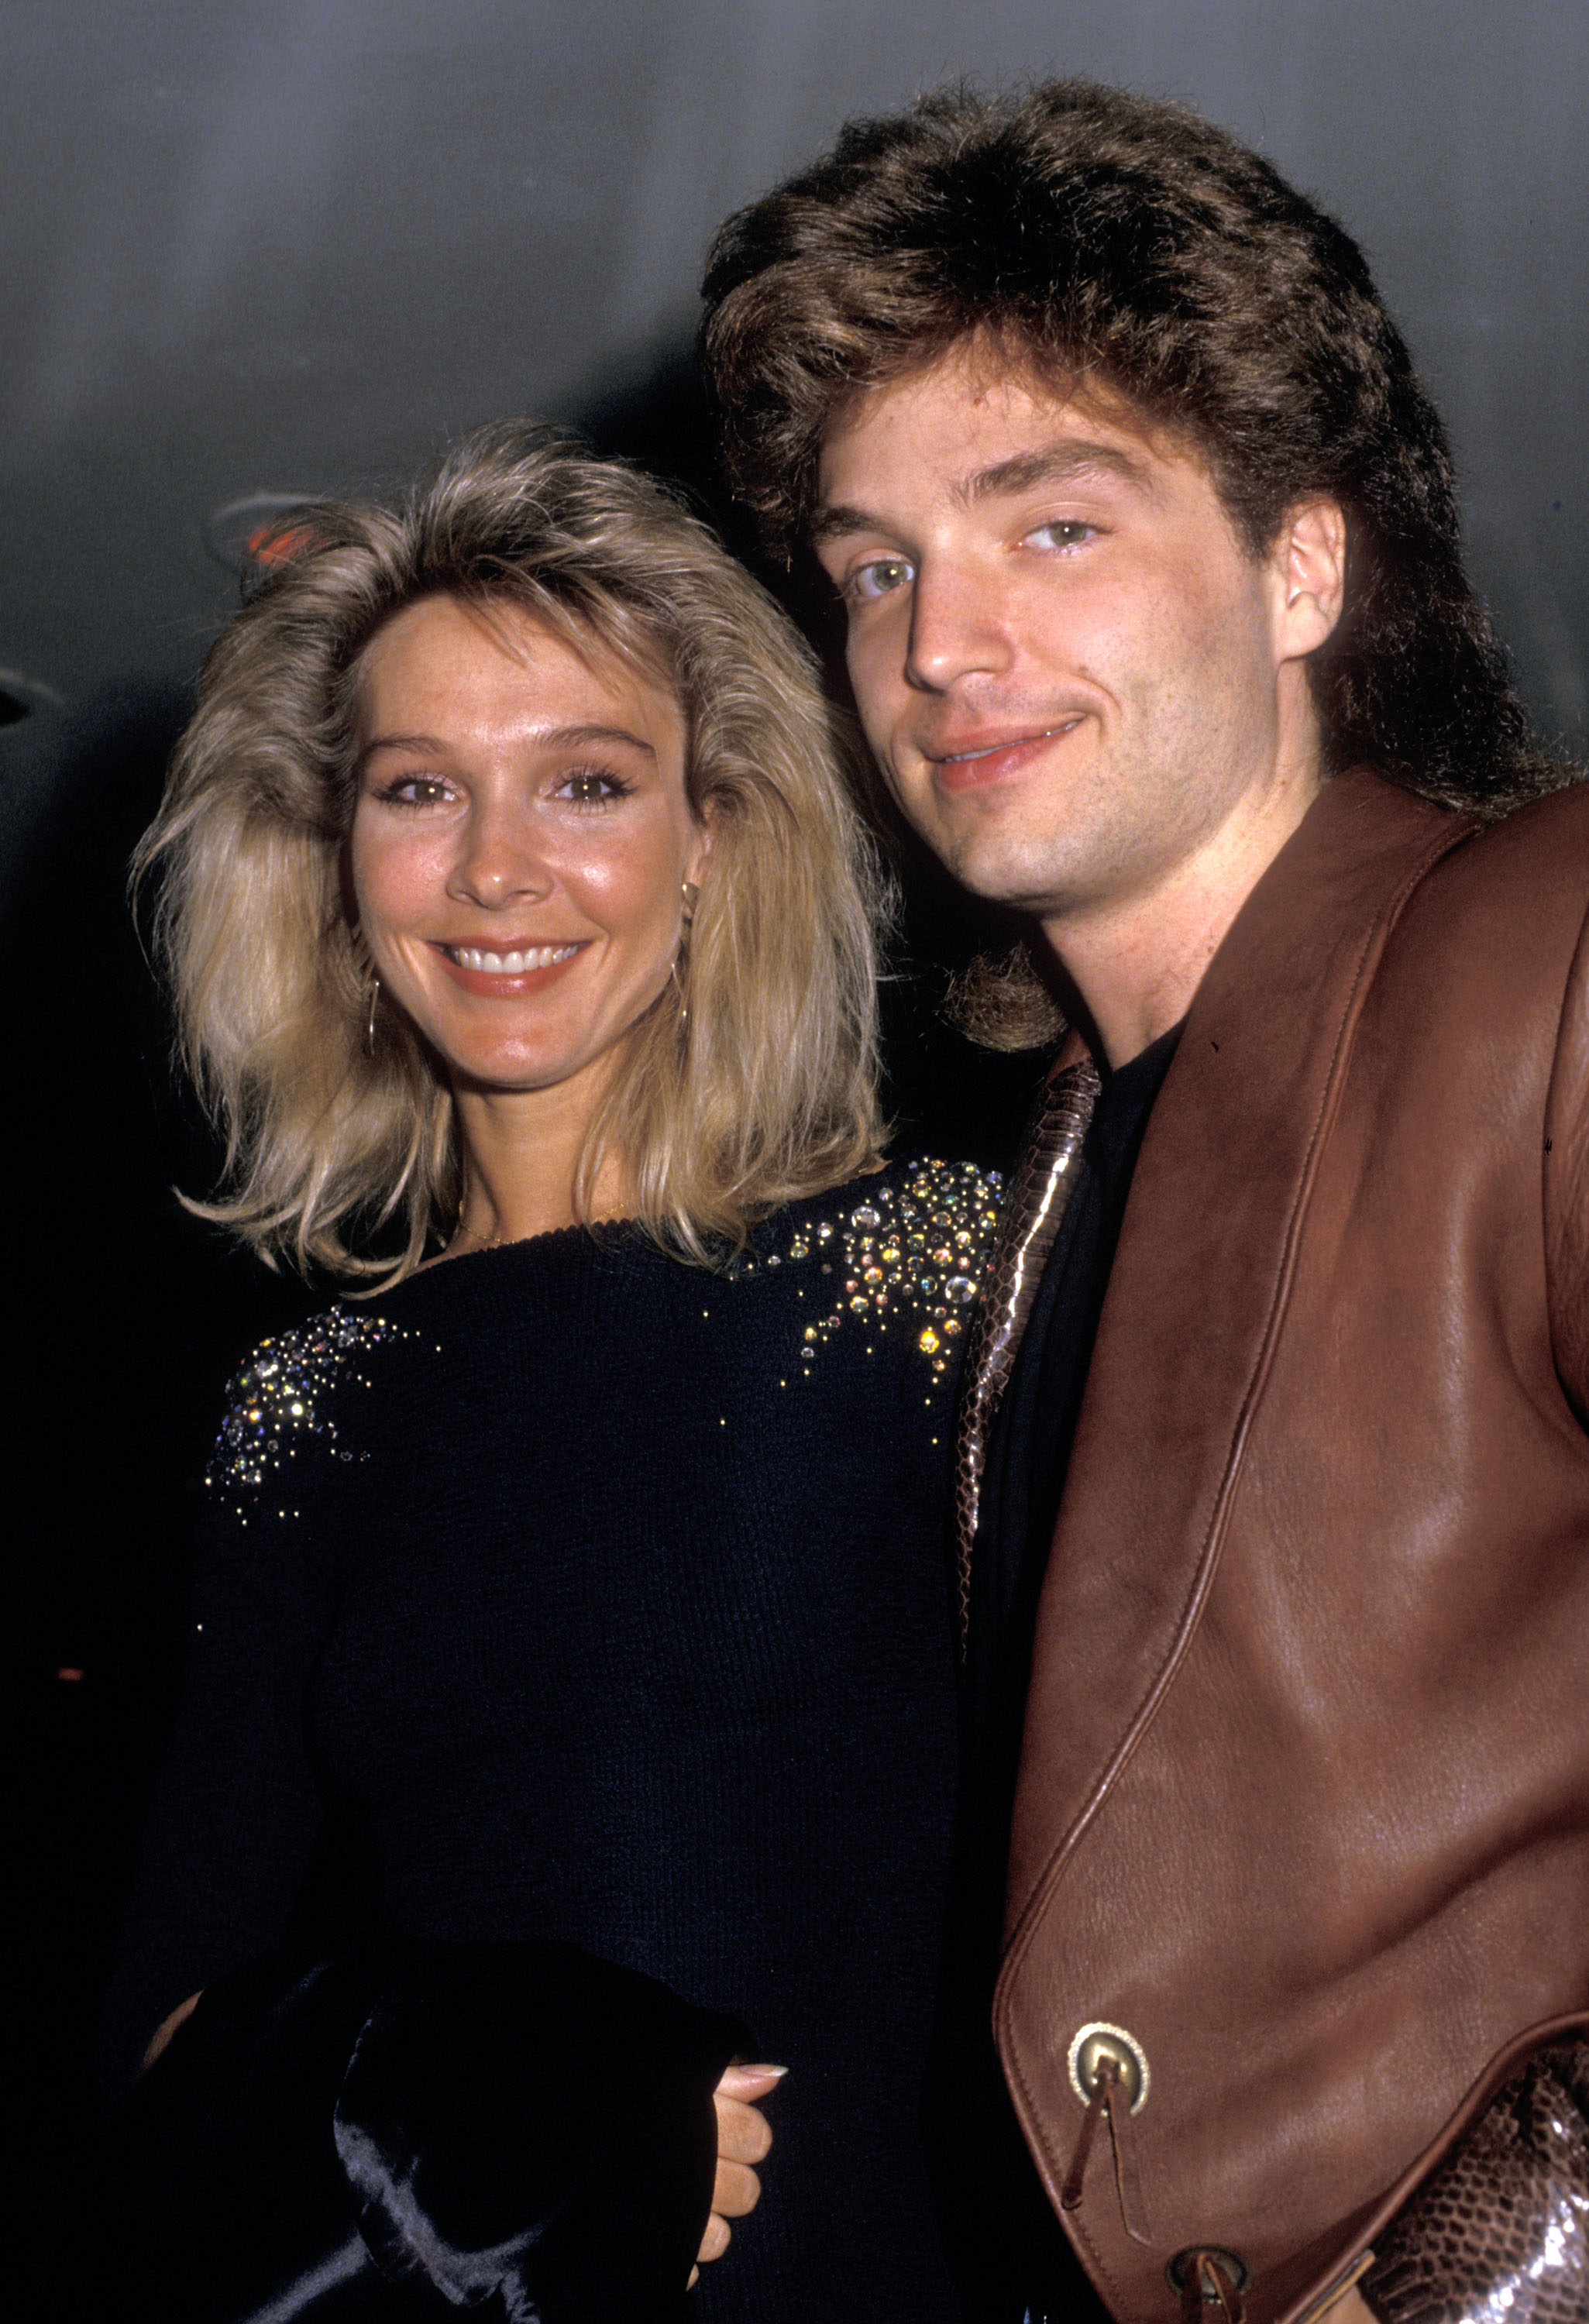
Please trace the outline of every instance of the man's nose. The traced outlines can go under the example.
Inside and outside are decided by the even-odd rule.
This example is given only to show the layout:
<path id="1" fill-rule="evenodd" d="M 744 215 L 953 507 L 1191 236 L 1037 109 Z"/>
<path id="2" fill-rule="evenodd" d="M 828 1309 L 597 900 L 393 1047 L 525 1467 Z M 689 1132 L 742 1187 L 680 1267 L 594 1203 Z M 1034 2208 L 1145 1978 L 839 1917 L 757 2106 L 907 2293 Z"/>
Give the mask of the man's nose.
<path id="1" fill-rule="evenodd" d="M 470 901 L 493 911 L 517 900 L 541 901 L 553 890 L 555 873 L 546 835 L 539 829 L 533 816 L 487 802 L 478 803 L 469 816 L 463 846 L 448 881 L 448 892 L 455 900 Z"/>
<path id="2" fill-rule="evenodd" d="M 991 576 L 947 562 L 923 560 L 914 583 L 906 675 L 910 685 L 924 691 L 945 692 L 968 675 L 1002 674 L 1010 669 L 1014 651 L 1001 596 Z"/>

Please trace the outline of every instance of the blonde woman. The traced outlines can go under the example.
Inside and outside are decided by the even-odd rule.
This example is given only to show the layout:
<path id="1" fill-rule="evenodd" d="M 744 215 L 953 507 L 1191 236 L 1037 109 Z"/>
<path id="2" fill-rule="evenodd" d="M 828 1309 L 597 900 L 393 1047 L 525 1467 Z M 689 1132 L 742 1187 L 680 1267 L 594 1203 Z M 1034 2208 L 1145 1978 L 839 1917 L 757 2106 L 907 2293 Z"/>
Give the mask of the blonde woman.
<path id="1" fill-rule="evenodd" d="M 208 1210 L 254 1246 L 357 1286 L 310 1325 L 263 1347 L 233 1390 L 214 1462 L 187 1703 L 154 1820 L 121 1984 L 123 2017 L 197 2057 L 209 1987 L 280 1943 L 328 1814 L 371 1852 L 380 1933 L 446 1945 L 553 1941 L 741 2021 L 788 2076 L 753 2218 L 770 2070 L 730 2074 L 719 2090 L 722 2163 L 691 2305 L 702 2317 L 911 2324 L 952 2316 L 915 2141 L 955 1759 L 944 1536 L 954 1360 L 992 1216 L 992 1188 L 968 1167 L 880 1164 L 873 1003 L 879 883 L 847 798 L 810 661 L 780 613 L 706 531 L 656 486 L 542 431 L 509 426 L 470 438 L 403 507 L 320 505 L 295 518 L 285 558 L 215 649 L 141 868 L 160 881 L 159 933 L 188 1061 L 228 1136 L 228 1186 Z M 389 2264 L 374 2236 L 343 2265 L 374 2316 Z"/>

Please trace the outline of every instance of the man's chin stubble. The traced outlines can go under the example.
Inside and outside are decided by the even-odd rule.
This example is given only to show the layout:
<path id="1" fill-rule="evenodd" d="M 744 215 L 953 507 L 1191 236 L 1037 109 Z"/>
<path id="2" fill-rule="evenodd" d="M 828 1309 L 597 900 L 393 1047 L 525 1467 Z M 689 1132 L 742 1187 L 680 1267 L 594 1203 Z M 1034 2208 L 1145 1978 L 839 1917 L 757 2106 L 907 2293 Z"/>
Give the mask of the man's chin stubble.
<path id="1" fill-rule="evenodd" d="M 978 847 L 975 833 L 947 843 L 944 835 L 920 835 L 963 888 L 981 899 L 1035 918 L 1061 914 L 1079 900 L 1074 878 L 1067 876 L 1066 866 L 1035 861 L 1020 848 L 998 852 Z"/>

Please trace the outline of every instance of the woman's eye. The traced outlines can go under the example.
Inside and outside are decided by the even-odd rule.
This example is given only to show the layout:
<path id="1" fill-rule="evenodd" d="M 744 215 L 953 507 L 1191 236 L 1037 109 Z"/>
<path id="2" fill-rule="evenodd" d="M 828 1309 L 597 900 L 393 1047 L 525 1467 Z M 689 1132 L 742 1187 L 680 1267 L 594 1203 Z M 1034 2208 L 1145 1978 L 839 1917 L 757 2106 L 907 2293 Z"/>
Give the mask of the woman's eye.
<path id="1" fill-rule="evenodd" d="M 630 785 L 605 770 L 579 770 L 565 777 L 554 793 L 555 797 L 582 807 L 602 806 L 628 794 Z"/>
<path id="2" fill-rule="evenodd" d="M 1081 520 L 1055 520 L 1039 526 L 1025 536 L 1025 542 L 1041 549 L 1065 549 L 1079 546 L 1095 535 L 1095 528 Z"/>
<path id="3" fill-rule="evenodd" d="M 853 570 L 845 581 L 844 594 L 850 598 L 863 602 L 874 602 L 908 586 L 914 576 L 913 567 L 909 560 L 900 558 L 874 558 Z"/>
<path id="4" fill-rule="evenodd" d="M 400 806 L 423 807 L 444 803 L 449 796 L 448 786 L 441 779 L 424 776 L 406 776 L 396 779 L 381 788 L 377 796 L 384 802 Z"/>

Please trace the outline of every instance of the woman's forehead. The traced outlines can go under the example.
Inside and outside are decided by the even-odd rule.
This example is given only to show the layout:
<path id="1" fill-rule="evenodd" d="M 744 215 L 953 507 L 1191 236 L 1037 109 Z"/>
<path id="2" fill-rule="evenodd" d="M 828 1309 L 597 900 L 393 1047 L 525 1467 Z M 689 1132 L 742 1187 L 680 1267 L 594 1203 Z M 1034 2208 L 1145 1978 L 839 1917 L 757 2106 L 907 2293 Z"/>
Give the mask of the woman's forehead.
<path id="1" fill-rule="evenodd" d="M 641 697 L 679 718 L 684 709 L 661 641 L 631 632 L 628 623 L 611 635 L 571 608 L 557 604 L 525 603 L 505 595 L 475 596 L 439 591 L 410 600 L 375 628 L 358 658 L 357 677 L 360 697 L 366 700 L 372 687 L 451 668 L 503 666 L 537 685 L 554 678 L 561 689 L 582 686 L 596 693 Z"/>
<path id="2" fill-rule="evenodd" d="M 357 674 L 356 726 L 360 758 L 392 739 L 454 742 L 559 739 L 587 729 L 632 733 L 664 764 L 681 763 L 687 739 L 686 718 L 674 688 L 580 622 L 558 620 L 506 598 L 477 601 L 439 593 L 413 601 L 391 616 L 369 641 Z"/>

